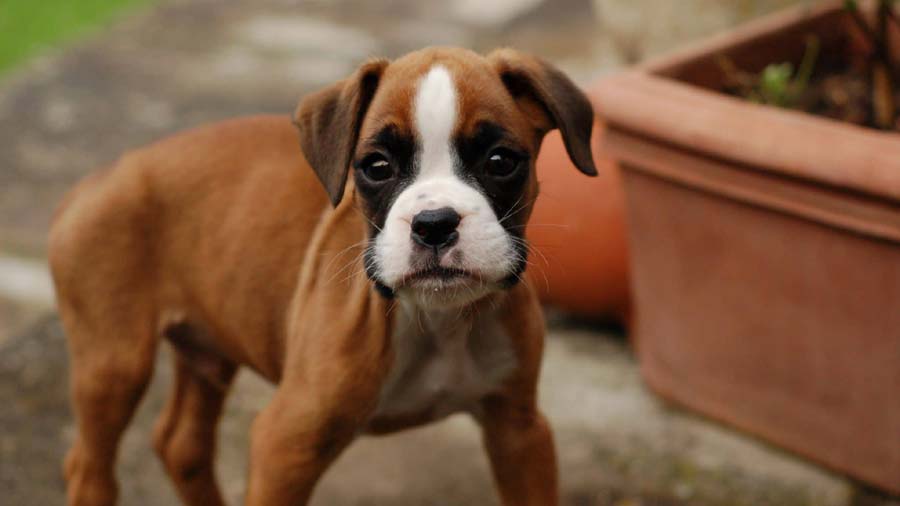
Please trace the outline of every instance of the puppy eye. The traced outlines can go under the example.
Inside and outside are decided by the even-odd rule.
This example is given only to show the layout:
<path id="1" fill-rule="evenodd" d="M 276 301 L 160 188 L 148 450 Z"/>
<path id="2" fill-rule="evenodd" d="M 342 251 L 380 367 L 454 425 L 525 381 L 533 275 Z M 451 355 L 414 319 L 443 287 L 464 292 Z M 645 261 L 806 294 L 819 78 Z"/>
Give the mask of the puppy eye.
<path id="1" fill-rule="evenodd" d="M 505 178 L 510 176 L 515 173 L 519 166 L 521 161 L 521 156 L 511 150 L 504 148 L 496 148 L 489 155 L 486 164 L 486 172 L 491 176 L 497 178 Z"/>
<path id="2" fill-rule="evenodd" d="M 378 153 L 374 153 L 364 158 L 360 164 L 360 168 L 366 178 L 374 182 L 383 182 L 393 177 L 393 169 L 390 163 L 386 157 Z"/>

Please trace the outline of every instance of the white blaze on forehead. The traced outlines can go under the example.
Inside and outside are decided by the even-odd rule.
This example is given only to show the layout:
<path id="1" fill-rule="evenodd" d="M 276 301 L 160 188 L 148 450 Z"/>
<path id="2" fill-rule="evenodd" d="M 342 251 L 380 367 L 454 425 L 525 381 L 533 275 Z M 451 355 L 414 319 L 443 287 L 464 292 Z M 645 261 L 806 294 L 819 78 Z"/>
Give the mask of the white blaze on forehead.
<path id="1" fill-rule="evenodd" d="M 435 64 L 419 82 L 414 105 L 415 124 L 421 143 L 419 163 L 420 175 L 452 175 L 453 161 L 451 138 L 457 117 L 457 93 L 452 77 L 446 67 Z"/>

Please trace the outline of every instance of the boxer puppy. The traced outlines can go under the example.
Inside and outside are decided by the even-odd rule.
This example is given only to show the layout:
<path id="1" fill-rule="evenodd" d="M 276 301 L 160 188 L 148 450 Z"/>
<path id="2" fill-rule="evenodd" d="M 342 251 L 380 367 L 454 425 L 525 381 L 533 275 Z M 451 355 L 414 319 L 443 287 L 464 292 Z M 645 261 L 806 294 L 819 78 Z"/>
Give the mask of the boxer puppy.
<path id="1" fill-rule="evenodd" d="M 154 445 L 185 504 L 223 505 L 213 472 L 215 431 L 225 395 L 238 367 L 248 366 L 278 386 L 273 399 L 253 423 L 247 505 L 306 505 L 320 476 L 356 435 L 381 434 L 434 421 L 456 412 L 470 412 L 480 424 L 499 493 L 505 505 L 557 505 L 557 473 L 551 432 L 535 401 L 545 324 L 534 291 L 523 277 L 529 252 L 524 230 L 538 191 L 534 164 L 544 133 L 558 127 L 575 167 L 587 175 L 596 174 L 589 145 L 593 116 L 589 101 L 562 73 L 539 59 L 510 50 L 498 50 L 485 57 L 463 49 L 429 48 L 395 60 L 369 60 L 349 78 L 301 100 L 292 122 L 279 116 L 232 120 L 187 132 L 125 155 L 114 166 L 83 181 L 66 199 L 52 226 L 49 257 L 71 356 L 71 389 L 78 434 L 64 464 L 70 506 L 110 505 L 118 498 L 114 467 L 118 442 L 151 376 L 158 343 L 164 338 L 174 346 L 175 378 L 172 395 L 156 426 Z"/>

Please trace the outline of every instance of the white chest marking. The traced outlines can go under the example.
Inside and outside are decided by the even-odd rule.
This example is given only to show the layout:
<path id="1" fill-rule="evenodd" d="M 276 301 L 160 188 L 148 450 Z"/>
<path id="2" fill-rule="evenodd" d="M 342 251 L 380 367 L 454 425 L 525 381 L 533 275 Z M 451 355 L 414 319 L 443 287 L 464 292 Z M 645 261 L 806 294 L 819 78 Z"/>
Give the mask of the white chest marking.
<path id="1" fill-rule="evenodd" d="M 375 417 L 405 416 L 428 412 L 436 419 L 461 411 L 477 413 L 479 400 L 498 389 L 516 366 L 516 359 L 509 339 L 500 323 L 490 316 L 460 318 L 455 310 L 442 314 L 421 311 L 415 308 L 408 308 L 399 312 L 393 337 L 394 363 L 382 391 Z"/>

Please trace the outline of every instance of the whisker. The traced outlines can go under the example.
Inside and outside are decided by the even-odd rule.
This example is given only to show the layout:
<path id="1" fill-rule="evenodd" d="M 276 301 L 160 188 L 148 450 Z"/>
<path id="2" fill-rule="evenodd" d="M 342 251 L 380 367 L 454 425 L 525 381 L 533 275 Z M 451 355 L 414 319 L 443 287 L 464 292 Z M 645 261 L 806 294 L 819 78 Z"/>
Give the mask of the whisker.
<path id="1" fill-rule="evenodd" d="M 507 219 L 524 196 L 522 193 L 519 197 L 513 204 L 504 216 L 497 221 L 501 223 L 506 219 Z"/>
<path id="2" fill-rule="evenodd" d="M 364 239 L 364 240 L 354 244 L 350 245 L 334 255 L 331 259 L 325 266 L 323 270 L 327 271 L 331 267 L 334 262 L 354 248 L 358 247 L 362 247 L 366 245 L 369 241 L 368 239 Z M 328 252 L 323 252 L 322 255 L 328 254 Z"/>
<path id="3" fill-rule="evenodd" d="M 365 213 L 358 205 L 358 203 L 357 203 L 353 205 L 353 209 L 357 211 L 364 219 L 376 229 L 380 232 L 382 232 L 382 228 L 377 226 Z"/>
<path id="4" fill-rule="evenodd" d="M 508 212 L 502 219 L 498 220 L 498 223 L 502 224 L 505 220 L 510 218 L 519 212 L 535 202 L 537 197 L 536 197 L 528 202 L 523 204 L 513 211 Z"/>
<path id="5" fill-rule="evenodd" d="M 349 281 L 355 277 L 361 274 L 365 274 L 366 270 L 364 266 L 361 268 L 350 272 L 347 276 L 340 280 L 337 284 L 343 284 Z"/>
<path id="6" fill-rule="evenodd" d="M 516 225 L 505 227 L 508 229 L 519 229 L 537 227 L 552 227 L 556 228 L 567 229 L 571 228 L 571 225 L 567 224 L 545 223 L 527 223 L 529 224 Z"/>

